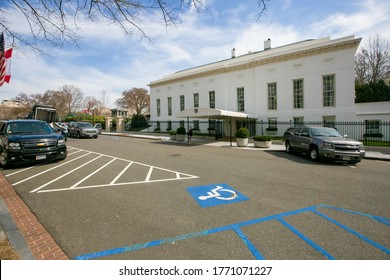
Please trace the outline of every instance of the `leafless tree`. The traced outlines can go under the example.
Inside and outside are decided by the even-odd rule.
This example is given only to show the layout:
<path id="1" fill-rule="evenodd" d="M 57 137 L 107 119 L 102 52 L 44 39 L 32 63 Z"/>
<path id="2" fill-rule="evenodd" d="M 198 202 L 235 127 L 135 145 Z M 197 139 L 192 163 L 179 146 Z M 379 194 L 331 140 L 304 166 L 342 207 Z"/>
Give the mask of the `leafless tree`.
<path id="1" fill-rule="evenodd" d="M 138 115 L 144 114 L 150 111 L 150 97 L 147 90 L 142 88 L 133 88 L 130 90 L 124 91 L 122 94 L 122 98 L 116 100 L 115 104 L 120 107 L 126 108 L 133 111 Z"/>
<path id="2" fill-rule="evenodd" d="M 22 93 L 19 94 L 12 100 L 19 101 L 20 106 L 15 109 L 18 116 L 22 115 L 26 112 L 28 113 L 34 105 L 39 103 L 54 106 L 60 116 L 80 111 L 82 108 L 84 100 L 83 99 L 83 94 L 80 89 L 74 86 L 70 85 L 65 85 L 62 89 L 58 90 L 48 90 L 43 94 L 38 93 L 29 95 Z"/>
<path id="3" fill-rule="evenodd" d="M 361 84 L 366 83 L 373 82 L 377 82 L 380 80 L 385 79 L 390 77 L 390 42 L 379 35 L 376 35 L 376 37 L 371 37 L 368 42 L 367 46 L 362 48 L 360 52 L 356 54 L 355 59 L 355 64 L 356 82 Z"/>
<path id="4" fill-rule="evenodd" d="M 166 26 L 178 24 L 180 13 L 191 8 L 198 10 L 205 8 L 204 0 L 152 0 L 148 1 L 130 0 L 77 0 L 73 1 L 65 0 L 37 0 L 33 1 L 23 0 L 2 0 L 2 4 L 0 7 L 0 32 L 4 32 L 7 37 L 12 38 L 12 44 L 15 48 L 21 45 L 26 45 L 37 51 L 41 51 L 38 44 L 43 41 L 53 46 L 62 46 L 67 43 L 76 42 L 79 38 L 78 32 L 80 19 L 86 18 L 98 24 L 102 18 L 113 24 L 118 26 L 127 34 L 133 35 L 137 33 L 144 37 L 148 37 L 144 30 L 147 23 L 143 22 L 144 15 L 158 16 L 162 19 Z M 29 27 L 31 36 L 27 36 L 17 32 L 8 19 L 11 12 L 21 13 L 25 17 L 25 22 Z M 268 0 L 252 0 L 258 2 L 258 18 L 266 9 Z"/>
<path id="5" fill-rule="evenodd" d="M 88 96 L 84 99 L 85 109 L 86 109 L 90 112 L 94 112 L 94 114 L 99 115 L 101 114 L 103 107 L 103 103 L 95 97 Z"/>
<path id="6" fill-rule="evenodd" d="M 62 90 L 65 94 L 65 100 L 64 100 L 67 107 L 67 113 L 72 113 L 77 112 L 81 110 L 83 106 L 83 92 L 78 88 L 72 85 L 64 85 L 62 89 Z"/>

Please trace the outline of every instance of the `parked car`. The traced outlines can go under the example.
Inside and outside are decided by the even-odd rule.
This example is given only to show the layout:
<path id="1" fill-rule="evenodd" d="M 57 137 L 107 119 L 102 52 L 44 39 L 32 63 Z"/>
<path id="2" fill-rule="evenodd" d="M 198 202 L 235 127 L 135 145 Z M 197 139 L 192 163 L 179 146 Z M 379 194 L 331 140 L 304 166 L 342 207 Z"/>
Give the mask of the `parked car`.
<path id="1" fill-rule="evenodd" d="M 71 122 L 68 127 L 68 130 L 69 136 L 73 136 L 79 138 L 85 137 L 96 138 L 98 137 L 99 131 L 95 128 L 90 123 L 86 122 Z"/>
<path id="2" fill-rule="evenodd" d="M 23 163 L 38 162 L 38 161 L 61 160 L 67 158 L 67 150 L 64 138 L 53 130 L 47 122 L 39 120 L 33 120 L 20 119 L 16 120 L 0 121 L 0 166 L 4 168 L 9 166 Z"/>
<path id="3" fill-rule="evenodd" d="M 364 145 L 361 142 L 342 136 L 336 129 L 328 127 L 311 127 L 303 126 L 301 127 L 292 127 L 286 130 L 284 137 L 286 151 L 290 153 L 293 151 L 307 153 L 313 161 L 317 161 L 321 159 L 327 159 L 341 161 L 345 161 L 354 164 L 360 162 L 365 155 Z"/>
<path id="4" fill-rule="evenodd" d="M 94 127 L 95 128 L 97 129 L 99 134 L 101 134 L 102 130 L 102 126 L 101 123 L 96 123 Z"/>

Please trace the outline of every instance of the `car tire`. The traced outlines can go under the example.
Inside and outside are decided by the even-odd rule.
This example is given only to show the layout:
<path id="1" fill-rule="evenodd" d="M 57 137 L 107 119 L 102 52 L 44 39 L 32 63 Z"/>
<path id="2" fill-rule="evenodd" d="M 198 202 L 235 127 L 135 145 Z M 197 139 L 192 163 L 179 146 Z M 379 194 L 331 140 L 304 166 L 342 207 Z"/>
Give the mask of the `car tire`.
<path id="1" fill-rule="evenodd" d="M 318 152 L 318 148 L 315 146 L 311 146 L 309 150 L 309 156 L 311 160 L 315 161 L 319 161 L 320 157 Z"/>
<path id="2" fill-rule="evenodd" d="M 292 153 L 292 149 L 289 141 L 286 141 L 285 144 L 285 148 L 287 153 Z"/>
<path id="3" fill-rule="evenodd" d="M 9 167 L 8 161 L 4 158 L 7 156 L 2 154 L 3 159 L 1 160 L 0 161 L 0 168 L 1 168 L 5 169 Z"/>

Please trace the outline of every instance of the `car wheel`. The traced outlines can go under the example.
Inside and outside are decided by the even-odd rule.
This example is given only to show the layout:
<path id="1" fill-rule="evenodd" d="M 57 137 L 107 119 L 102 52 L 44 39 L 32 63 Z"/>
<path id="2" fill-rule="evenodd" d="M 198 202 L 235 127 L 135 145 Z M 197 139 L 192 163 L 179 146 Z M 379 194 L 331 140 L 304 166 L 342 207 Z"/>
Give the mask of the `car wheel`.
<path id="1" fill-rule="evenodd" d="M 318 161 L 319 159 L 319 157 L 318 148 L 314 146 L 311 146 L 309 152 L 310 159 L 314 161 Z"/>
<path id="2" fill-rule="evenodd" d="M 286 152 L 291 153 L 292 153 L 292 149 L 290 144 L 288 140 L 285 144 L 285 146 Z"/>
<path id="3" fill-rule="evenodd" d="M 2 154 L 1 156 L 2 158 L 0 160 L 0 167 L 4 169 L 6 169 L 9 165 L 8 166 L 8 161 L 6 159 L 6 155 Z"/>

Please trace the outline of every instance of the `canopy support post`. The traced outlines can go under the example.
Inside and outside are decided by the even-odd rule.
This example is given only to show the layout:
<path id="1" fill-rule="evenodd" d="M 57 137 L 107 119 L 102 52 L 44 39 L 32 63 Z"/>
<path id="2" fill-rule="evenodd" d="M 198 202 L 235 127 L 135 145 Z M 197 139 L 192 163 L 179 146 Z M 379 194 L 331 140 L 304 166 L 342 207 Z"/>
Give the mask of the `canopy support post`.
<path id="1" fill-rule="evenodd" d="M 189 117 L 187 117 L 187 134 L 189 131 Z M 187 142 L 188 141 L 189 144 L 189 137 L 186 138 L 188 138 Z"/>
<path id="2" fill-rule="evenodd" d="M 232 118 L 230 115 L 230 146 L 232 146 Z"/>

